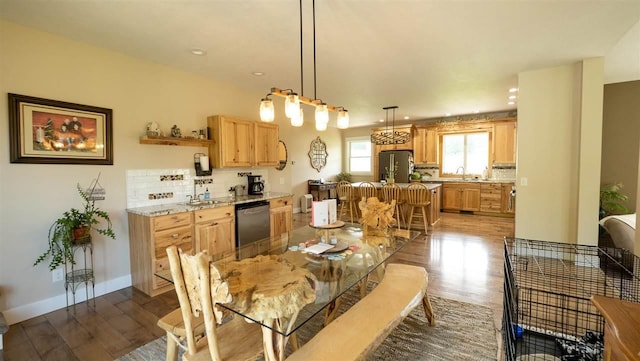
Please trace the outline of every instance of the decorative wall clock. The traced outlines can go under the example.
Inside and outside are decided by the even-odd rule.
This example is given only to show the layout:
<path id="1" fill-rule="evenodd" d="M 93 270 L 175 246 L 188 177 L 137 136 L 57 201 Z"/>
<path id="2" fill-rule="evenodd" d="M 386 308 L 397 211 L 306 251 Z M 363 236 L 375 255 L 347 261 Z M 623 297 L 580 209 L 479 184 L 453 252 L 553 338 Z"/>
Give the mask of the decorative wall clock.
<path id="1" fill-rule="evenodd" d="M 321 140 L 319 136 L 311 142 L 310 147 L 309 153 L 308 153 L 312 167 L 319 172 L 326 164 L 326 160 L 328 155 L 326 149 L 326 144 Z"/>

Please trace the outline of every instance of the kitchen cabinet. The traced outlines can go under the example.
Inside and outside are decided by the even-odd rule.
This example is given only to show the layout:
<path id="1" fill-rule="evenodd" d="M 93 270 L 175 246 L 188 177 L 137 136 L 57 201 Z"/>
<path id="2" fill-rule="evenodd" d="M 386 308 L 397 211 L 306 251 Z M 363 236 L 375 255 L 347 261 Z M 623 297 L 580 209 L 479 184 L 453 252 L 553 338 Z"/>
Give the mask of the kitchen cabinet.
<path id="1" fill-rule="evenodd" d="M 223 168 L 265 166 L 276 166 L 278 162 L 277 148 L 279 139 L 278 125 L 254 122 L 254 121 L 243 120 L 221 115 L 208 116 L 208 125 L 211 130 L 213 143 L 209 148 L 209 155 L 213 168 Z"/>
<path id="2" fill-rule="evenodd" d="M 494 156 L 493 163 L 498 164 L 516 164 L 516 153 L 517 127 L 515 121 L 505 121 L 503 122 L 498 122 L 494 123 L 494 134 L 493 132 L 494 139 L 493 143 L 494 147 Z"/>
<path id="3" fill-rule="evenodd" d="M 432 126 L 433 127 L 417 127 L 414 134 L 413 147 L 414 162 L 417 164 L 427 164 L 436 165 L 439 163 L 438 158 L 438 135 L 437 128 Z"/>
<path id="4" fill-rule="evenodd" d="M 443 203 L 442 207 L 444 210 L 471 211 L 480 211 L 480 184 L 476 183 L 468 183 L 464 182 L 462 183 L 444 183 L 442 188 L 443 196 Z"/>
<path id="5" fill-rule="evenodd" d="M 515 214 L 516 206 L 516 201 L 515 196 L 512 197 L 510 193 L 515 184 L 513 183 L 502 183 L 501 186 L 502 193 L 501 202 L 502 200 L 501 208 L 501 212 L 507 214 Z"/>
<path id="6" fill-rule="evenodd" d="M 194 213 L 195 224 L 194 228 L 195 238 L 195 252 L 206 250 L 209 255 L 214 257 L 214 261 L 229 257 L 231 258 L 235 257 L 235 213 L 234 206 L 228 206 L 197 210 Z"/>
<path id="7" fill-rule="evenodd" d="M 440 186 L 430 189 L 431 194 L 431 211 L 430 215 L 431 225 L 433 225 L 440 220 L 441 202 L 441 193 L 443 187 Z"/>
<path id="8" fill-rule="evenodd" d="M 281 237 L 283 233 L 288 233 L 292 231 L 293 227 L 293 198 L 290 196 L 270 200 L 270 236 L 273 238 Z"/>
<path id="9" fill-rule="evenodd" d="M 480 186 L 480 211 L 484 212 L 495 213 L 502 213 L 502 205 L 503 189 L 502 184 L 498 183 L 482 183 Z"/>
<path id="10" fill-rule="evenodd" d="M 154 273 L 169 269 L 169 265 L 166 248 L 170 246 L 175 246 L 190 254 L 193 249 L 193 212 L 184 212 L 160 216 L 145 216 L 132 213 L 128 213 L 129 229 L 130 261 L 132 285 L 149 296 L 154 296 L 173 289 L 173 285 L 167 281 L 155 276 Z"/>

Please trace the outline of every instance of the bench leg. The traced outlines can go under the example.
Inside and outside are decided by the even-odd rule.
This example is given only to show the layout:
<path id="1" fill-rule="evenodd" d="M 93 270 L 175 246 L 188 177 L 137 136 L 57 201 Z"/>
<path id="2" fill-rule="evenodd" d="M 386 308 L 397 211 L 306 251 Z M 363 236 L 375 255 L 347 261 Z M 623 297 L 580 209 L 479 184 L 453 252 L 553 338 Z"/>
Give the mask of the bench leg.
<path id="1" fill-rule="evenodd" d="M 429 322 L 430 327 L 431 326 L 435 326 L 435 317 L 432 306 L 427 294 L 425 294 L 422 300 L 422 304 L 425 312 L 425 316 Z"/>

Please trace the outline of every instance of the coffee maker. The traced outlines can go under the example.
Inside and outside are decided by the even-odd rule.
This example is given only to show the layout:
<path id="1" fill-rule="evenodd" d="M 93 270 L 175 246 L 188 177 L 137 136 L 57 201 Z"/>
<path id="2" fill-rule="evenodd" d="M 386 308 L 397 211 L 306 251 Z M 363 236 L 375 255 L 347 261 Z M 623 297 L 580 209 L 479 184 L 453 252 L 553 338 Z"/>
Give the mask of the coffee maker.
<path id="1" fill-rule="evenodd" d="M 264 186 L 264 182 L 259 179 L 263 176 L 259 175 L 248 175 L 248 195 L 261 195 L 263 194 Z"/>

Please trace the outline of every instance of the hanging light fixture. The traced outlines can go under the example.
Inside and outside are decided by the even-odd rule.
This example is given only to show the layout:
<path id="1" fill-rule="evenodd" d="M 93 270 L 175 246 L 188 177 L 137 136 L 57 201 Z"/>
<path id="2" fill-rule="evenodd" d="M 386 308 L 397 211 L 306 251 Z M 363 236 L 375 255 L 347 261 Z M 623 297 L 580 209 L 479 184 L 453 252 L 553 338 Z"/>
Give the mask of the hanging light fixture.
<path id="1" fill-rule="evenodd" d="M 373 133 L 371 136 L 371 142 L 377 145 L 383 145 L 404 144 L 408 142 L 410 138 L 410 134 L 405 131 L 395 131 L 395 110 L 399 106 L 389 106 L 383 108 L 385 111 L 385 131 L 377 133 Z M 392 111 L 392 126 L 391 131 L 389 131 L 388 124 L 388 115 L 390 108 Z"/>
<path id="2" fill-rule="evenodd" d="M 343 107 L 338 107 L 337 126 L 340 129 L 347 129 L 349 125 L 349 115 L 347 110 Z"/>
<path id="3" fill-rule="evenodd" d="M 304 97 L 304 85 L 303 76 L 304 72 L 303 49 L 302 0 L 299 1 L 300 13 L 300 57 L 301 79 L 301 95 L 299 95 L 291 89 L 282 90 L 274 87 L 261 102 L 260 107 L 260 119 L 265 122 L 273 122 L 275 115 L 275 111 L 272 99 L 268 97 L 272 95 L 285 98 L 285 114 L 290 120 L 292 126 L 299 127 L 303 125 L 304 119 L 303 113 L 301 105 L 304 104 L 315 107 L 315 113 L 316 129 L 319 131 L 326 131 L 329 120 L 329 112 L 338 112 L 337 125 L 338 129 L 346 129 L 349 125 L 349 116 L 347 110 L 342 107 L 335 107 L 327 104 L 316 97 L 316 56 L 315 23 L 315 0 L 312 1 L 313 11 L 313 50 L 314 56 L 313 60 L 314 70 L 314 100 Z"/>

